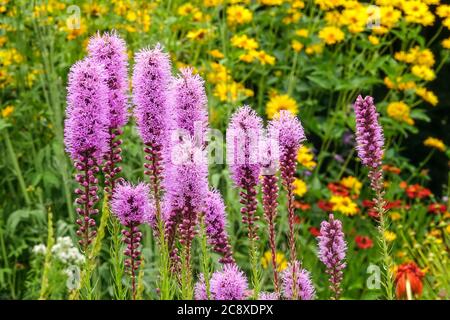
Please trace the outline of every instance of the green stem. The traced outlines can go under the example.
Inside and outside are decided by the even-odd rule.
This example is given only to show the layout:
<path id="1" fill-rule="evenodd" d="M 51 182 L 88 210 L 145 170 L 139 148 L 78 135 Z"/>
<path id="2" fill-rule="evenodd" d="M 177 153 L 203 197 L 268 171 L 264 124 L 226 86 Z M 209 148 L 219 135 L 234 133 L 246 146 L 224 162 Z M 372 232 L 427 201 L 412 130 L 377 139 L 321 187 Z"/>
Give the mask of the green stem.
<path id="1" fill-rule="evenodd" d="M 200 233 L 201 241 L 202 263 L 202 271 L 204 278 L 206 289 L 206 291 L 208 299 L 210 299 L 210 281 L 211 273 L 210 262 L 211 258 L 209 254 L 207 243 L 207 239 L 206 228 L 203 215 L 200 219 Z"/>
<path id="2" fill-rule="evenodd" d="M 22 172 L 19 165 L 16 154 L 12 145 L 9 135 L 8 130 L 4 130 L 4 135 L 7 151 L 8 153 L 18 180 L 20 188 L 22 192 L 26 205 L 30 207 L 31 203 L 26 187 Z"/>

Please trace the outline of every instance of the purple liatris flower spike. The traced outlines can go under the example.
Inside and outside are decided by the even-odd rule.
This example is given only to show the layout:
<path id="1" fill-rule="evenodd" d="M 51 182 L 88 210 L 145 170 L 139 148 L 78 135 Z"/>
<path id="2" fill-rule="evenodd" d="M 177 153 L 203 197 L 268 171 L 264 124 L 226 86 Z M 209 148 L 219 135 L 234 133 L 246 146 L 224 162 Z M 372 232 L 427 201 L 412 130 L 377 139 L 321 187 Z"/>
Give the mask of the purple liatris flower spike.
<path id="1" fill-rule="evenodd" d="M 378 121 L 378 114 L 372 97 L 367 96 L 363 99 L 361 95 L 357 97 L 357 98 L 354 104 L 356 119 L 356 138 L 358 155 L 364 165 L 373 168 L 377 168 L 380 166 L 383 153 L 384 140 L 382 127 L 380 125 Z"/>
<path id="2" fill-rule="evenodd" d="M 224 264 L 222 271 L 218 271 L 214 272 L 211 278 L 210 283 L 211 299 L 216 300 L 243 300 L 248 298 L 248 283 L 245 274 L 234 264 Z"/>
<path id="3" fill-rule="evenodd" d="M 269 237 L 269 242 L 271 251 L 273 272 L 273 280 L 276 293 L 279 293 L 278 272 L 276 258 L 276 245 L 275 224 L 275 220 L 277 213 L 277 208 L 278 204 L 277 200 L 278 196 L 278 179 L 276 175 L 278 167 L 278 145 L 276 140 L 273 140 L 265 136 L 261 144 L 261 155 L 263 156 L 262 167 L 263 180 L 262 181 L 262 191 L 263 195 L 262 199 L 265 219 L 268 225 Z"/>
<path id="4" fill-rule="evenodd" d="M 185 249 L 186 258 L 185 262 L 190 266 L 190 252 L 193 238 L 197 232 L 196 228 L 198 215 L 204 211 L 205 198 L 209 191 L 207 178 L 208 172 L 206 153 L 203 147 L 195 143 L 190 136 L 177 144 L 172 145 L 172 160 L 171 165 L 167 167 L 167 173 L 164 181 L 166 186 L 165 203 L 166 217 L 165 221 L 167 238 L 169 242 L 169 245 L 174 243 L 175 233 L 179 230 L 180 242 Z"/>
<path id="5" fill-rule="evenodd" d="M 145 173 L 150 177 L 151 187 L 151 191 L 154 197 L 157 210 L 157 219 L 159 222 L 160 216 L 160 201 L 163 176 L 163 156 L 165 153 L 164 148 L 169 142 L 168 138 L 170 121 L 172 115 L 170 110 L 169 97 L 169 86 L 171 79 L 171 66 L 168 54 L 164 52 L 161 46 L 158 44 L 152 49 L 144 49 L 135 54 L 135 58 L 136 62 L 133 73 L 133 101 L 136 106 L 134 112 L 140 136 L 146 146 L 144 150 L 146 154 Z"/>
<path id="6" fill-rule="evenodd" d="M 318 251 L 319 258 L 325 265 L 330 278 L 330 288 L 334 293 L 334 299 L 338 299 L 341 293 L 340 283 L 341 283 L 343 276 L 342 270 L 346 267 L 346 263 L 344 261 L 347 248 L 342 229 L 342 224 L 340 220 L 336 220 L 331 213 L 329 216 L 329 221 L 324 221 L 321 223 L 320 234 L 317 238 L 319 242 L 319 253 Z"/>
<path id="7" fill-rule="evenodd" d="M 356 119 L 356 137 L 358 156 L 361 160 L 362 164 L 370 168 L 369 178 L 370 178 L 372 188 L 376 191 L 381 191 L 383 182 L 382 172 L 381 167 L 383 154 L 384 138 L 383 131 L 378 119 L 378 114 L 372 97 L 366 96 L 363 100 L 362 96 L 358 96 L 354 104 L 354 107 Z"/>
<path id="8" fill-rule="evenodd" d="M 278 141 L 279 146 L 280 164 L 280 168 L 283 186 L 287 193 L 288 201 L 289 238 L 290 256 L 291 264 L 296 260 L 296 253 L 294 233 L 294 186 L 293 184 L 295 177 L 297 162 L 297 154 L 302 142 L 306 140 L 303 128 L 298 118 L 288 111 L 282 110 L 275 119 L 270 122 L 268 130 L 270 138 Z"/>
<path id="9" fill-rule="evenodd" d="M 256 195 L 257 193 L 256 188 L 258 184 L 261 171 L 261 166 L 258 155 L 258 147 L 262 134 L 262 120 L 249 106 L 243 106 L 234 113 L 232 117 L 226 134 L 227 154 L 227 159 L 231 173 L 231 177 L 235 184 L 242 189 L 241 194 L 241 202 L 244 206 L 241 210 L 243 217 L 243 221 L 248 227 L 248 235 L 250 239 L 257 239 L 255 220 L 257 220 L 256 213 L 257 202 Z"/>
<path id="10" fill-rule="evenodd" d="M 237 187 L 241 188 L 240 195 L 240 202 L 243 206 L 241 209 L 242 221 L 247 227 L 248 237 L 250 241 L 249 246 L 249 252 L 252 274 L 252 281 L 254 288 L 256 298 L 259 290 L 258 253 L 258 249 L 256 243 L 258 239 L 256 221 L 260 218 L 256 215 L 257 203 L 257 187 L 261 171 L 261 166 L 259 154 L 259 146 L 263 134 L 261 118 L 248 106 L 243 106 L 234 113 L 232 117 L 226 133 L 227 159 L 231 173 L 231 177 Z"/>
<path id="11" fill-rule="evenodd" d="M 232 255 L 232 251 L 228 239 L 228 235 L 226 231 L 226 219 L 225 206 L 222 198 L 219 192 L 214 190 L 208 192 L 205 208 L 205 218 L 206 234 L 209 242 L 215 251 L 222 255 L 220 262 L 225 263 L 230 263 L 234 262 Z"/>
<path id="12" fill-rule="evenodd" d="M 386 273 L 385 281 L 386 297 L 390 300 L 394 299 L 393 288 L 392 261 L 389 256 L 389 250 L 387 242 L 384 235 L 386 228 L 385 213 L 386 215 L 383 185 L 383 169 L 382 164 L 384 141 L 383 130 L 379 122 L 377 111 L 372 97 L 367 96 L 363 99 L 359 94 L 354 104 L 356 123 L 356 139 L 358 156 L 363 164 L 369 168 L 369 176 L 371 187 L 376 195 L 374 199 L 374 207 L 378 215 L 379 225 L 378 229 L 379 233 L 379 242 L 381 246 L 383 258 L 383 268 Z"/>
<path id="13" fill-rule="evenodd" d="M 103 68 L 90 59 L 85 59 L 73 65 L 68 78 L 68 90 L 66 116 L 64 132 L 64 140 L 67 151 L 70 155 L 78 172 L 75 179 L 81 186 L 74 191 L 78 196 L 76 202 L 78 206 L 76 210 L 81 217 L 75 221 L 80 226 L 76 234 L 81 238 L 79 242 L 85 252 L 97 233 L 94 229 L 96 223 L 92 216 L 98 213 L 98 209 L 94 208 L 99 198 L 97 194 L 98 188 L 98 180 L 95 176 L 99 171 L 98 165 L 108 149 L 108 137 L 107 94 Z"/>
<path id="14" fill-rule="evenodd" d="M 103 65 L 105 72 L 105 79 L 107 87 L 108 126 L 109 138 L 108 136 L 109 151 L 105 156 L 105 162 L 103 166 L 103 170 L 105 174 L 105 190 L 112 193 L 116 180 L 116 175 L 121 172 L 121 167 L 116 164 L 122 161 L 120 145 L 123 141 L 119 138 L 122 133 L 122 128 L 126 123 L 128 119 L 128 106 L 127 102 L 128 80 L 127 67 L 128 65 L 126 47 L 125 41 L 115 32 L 98 34 L 89 40 L 88 49 L 89 56 L 97 65 Z"/>
<path id="15" fill-rule="evenodd" d="M 178 130 L 183 135 L 187 134 L 194 138 L 198 143 L 203 144 L 205 143 L 205 138 L 208 126 L 207 100 L 204 85 L 204 80 L 197 74 L 195 74 L 192 68 L 182 68 L 178 76 L 174 78 L 171 87 L 171 95 L 174 120 L 172 130 Z"/>
<path id="16" fill-rule="evenodd" d="M 308 270 L 302 269 L 299 261 L 295 261 L 294 264 L 290 263 L 287 268 L 283 271 L 282 278 L 282 291 L 284 298 L 292 300 L 313 300 L 315 296 L 315 290 L 311 280 Z M 295 273 L 295 277 L 293 277 L 293 273 Z"/>
<path id="17" fill-rule="evenodd" d="M 142 234 L 139 230 L 139 225 L 153 219 L 155 212 L 154 203 L 149 198 L 149 187 L 145 184 L 141 183 L 135 186 L 125 182 L 117 185 L 112 196 L 111 203 L 111 209 L 125 228 L 122 232 L 126 246 L 124 253 L 128 258 L 125 261 L 125 266 L 132 279 L 132 289 L 133 299 L 135 299 L 136 293 L 136 274 L 141 262 L 140 253 L 140 246 Z"/>

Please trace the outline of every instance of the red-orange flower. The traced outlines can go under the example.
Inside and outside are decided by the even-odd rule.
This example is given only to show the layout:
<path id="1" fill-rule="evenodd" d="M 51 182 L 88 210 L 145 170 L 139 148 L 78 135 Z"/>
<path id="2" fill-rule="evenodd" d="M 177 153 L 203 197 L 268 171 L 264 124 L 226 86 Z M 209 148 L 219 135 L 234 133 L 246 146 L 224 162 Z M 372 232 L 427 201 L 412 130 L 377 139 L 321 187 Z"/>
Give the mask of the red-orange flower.
<path id="1" fill-rule="evenodd" d="M 345 196 L 349 196 L 350 194 L 350 193 L 349 189 L 339 183 L 329 183 L 327 187 L 334 195 Z"/>
<path id="2" fill-rule="evenodd" d="M 411 290 L 411 294 L 418 298 L 422 293 L 423 286 L 422 281 L 424 274 L 417 265 L 413 262 L 401 264 L 398 268 L 395 280 L 396 284 L 396 294 L 398 299 L 402 299 L 407 298 L 407 287 L 409 286 Z"/>
<path id="3" fill-rule="evenodd" d="M 321 236 L 320 235 L 320 230 L 317 228 L 315 227 L 311 227 L 308 229 L 311 235 L 315 237 Z"/>
<path id="4" fill-rule="evenodd" d="M 318 207 L 322 210 L 328 212 L 332 212 L 333 208 L 333 206 L 329 201 L 323 200 L 319 200 L 317 204 Z"/>
<path id="5" fill-rule="evenodd" d="M 361 249 L 368 249 L 373 247 L 373 241 L 367 236 L 363 236 L 359 235 L 355 237 L 355 239 L 356 245 Z"/>
<path id="6" fill-rule="evenodd" d="M 412 199 L 416 198 L 421 199 L 428 197 L 432 194 L 430 190 L 418 184 L 413 184 L 415 185 L 409 185 L 407 186 L 405 191 L 408 197 Z"/>
<path id="7" fill-rule="evenodd" d="M 447 211 L 447 207 L 445 204 L 433 203 L 428 206 L 428 212 L 430 213 L 437 214 L 441 214 L 446 212 Z"/>

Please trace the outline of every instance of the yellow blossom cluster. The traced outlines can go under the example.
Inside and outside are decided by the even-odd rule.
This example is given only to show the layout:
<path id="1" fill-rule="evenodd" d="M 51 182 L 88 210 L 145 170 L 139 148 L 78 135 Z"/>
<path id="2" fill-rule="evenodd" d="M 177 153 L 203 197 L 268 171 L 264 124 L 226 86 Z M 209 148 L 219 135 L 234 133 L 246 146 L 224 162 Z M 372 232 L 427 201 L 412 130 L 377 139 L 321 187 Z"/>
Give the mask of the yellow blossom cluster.
<path id="1" fill-rule="evenodd" d="M 332 209 L 333 211 L 337 211 L 347 216 L 352 216 L 356 215 L 359 211 L 359 209 L 357 205 L 350 197 L 346 196 L 333 195 L 329 200 L 332 205 Z"/>
<path id="2" fill-rule="evenodd" d="M 298 113 L 298 107 L 297 103 L 293 98 L 286 94 L 275 94 L 270 97 L 270 99 L 267 104 L 266 108 L 266 112 L 269 119 L 273 119 L 281 110 L 286 110 L 290 112 L 295 115 Z"/>
<path id="3" fill-rule="evenodd" d="M 429 137 L 424 141 L 424 145 L 428 147 L 436 149 L 440 151 L 445 152 L 447 148 L 443 141 L 437 138 L 433 137 Z"/>
<path id="4" fill-rule="evenodd" d="M 299 164 L 309 170 L 310 170 L 314 169 L 317 165 L 316 161 L 314 161 L 314 155 L 311 149 L 304 145 L 299 148 L 299 150 L 297 156 L 297 160 Z"/>
<path id="5" fill-rule="evenodd" d="M 244 98 L 253 96 L 253 91 L 247 88 L 241 83 L 239 83 L 233 80 L 230 71 L 223 65 L 215 62 L 210 64 L 210 72 L 207 73 L 207 79 L 210 83 L 215 85 L 213 91 L 213 95 L 223 102 L 236 102 Z"/>
<path id="6" fill-rule="evenodd" d="M 391 102 L 387 107 L 387 112 L 388 116 L 398 121 L 406 123 L 409 125 L 414 125 L 414 120 L 411 118 L 410 113 L 410 108 L 407 104 L 402 101 L 398 101 L 400 102 Z"/>

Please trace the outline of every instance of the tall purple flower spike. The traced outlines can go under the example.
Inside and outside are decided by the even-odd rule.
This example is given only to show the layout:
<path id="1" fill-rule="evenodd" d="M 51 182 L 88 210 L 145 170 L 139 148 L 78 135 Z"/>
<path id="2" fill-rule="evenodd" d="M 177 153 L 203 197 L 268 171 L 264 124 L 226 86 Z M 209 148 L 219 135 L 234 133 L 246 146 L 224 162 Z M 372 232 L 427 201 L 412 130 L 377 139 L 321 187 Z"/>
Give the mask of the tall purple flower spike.
<path id="1" fill-rule="evenodd" d="M 231 177 L 235 185 L 243 190 L 240 192 L 242 208 L 241 212 L 243 216 L 242 221 L 248 226 L 248 238 L 254 240 L 258 239 L 257 234 L 257 227 L 255 224 L 258 218 L 256 215 L 257 201 L 256 196 L 257 192 L 256 188 L 259 182 L 259 177 L 261 173 L 261 166 L 258 151 L 259 144 L 262 134 L 262 119 L 248 106 L 243 106 L 234 113 L 232 117 L 226 134 L 227 156 L 227 160 L 231 173 Z"/>
<path id="2" fill-rule="evenodd" d="M 295 243 L 294 218 L 294 183 L 297 164 L 297 154 L 302 142 L 306 140 L 303 128 L 298 118 L 288 111 L 282 110 L 275 119 L 270 122 L 268 130 L 271 138 L 277 140 L 279 145 L 280 164 L 280 168 L 283 186 L 287 193 L 288 201 L 289 242 L 291 264 L 295 261 L 297 256 Z"/>
<path id="3" fill-rule="evenodd" d="M 166 168 L 167 172 L 164 182 L 166 191 L 165 198 L 165 205 L 166 213 L 165 217 L 166 235 L 170 248 L 174 248 L 175 240 L 179 235 L 180 243 L 186 248 L 186 263 L 190 265 L 190 252 L 193 239 L 197 231 L 196 227 L 198 220 L 198 214 L 204 212 L 205 206 L 205 199 L 208 193 L 208 171 L 206 153 L 204 148 L 196 143 L 191 136 L 176 144 L 172 145 L 172 160 L 171 165 Z M 174 254 L 172 253 L 173 258 L 176 258 Z"/>
<path id="4" fill-rule="evenodd" d="M 266 136 L 265 134 L 261 148 L 261 154 L 263 159 L 262 164 L 262 172 L 263 176 L 262 185 L 262 191 L 263 195 L 262 199 L 265 219 L 268 225 L 269 237 L 269 241 L 271 252 L 273 272 L 273 279 L 275 294 L 279 294 L 279 287 L 278 272 L 276 258 L 276 245 L 275 224 L 275 220 L 277 213 L 278 199 L 278 178 L 276 174 L 278 169 L 278 162 L 279 158 L 278 151 L 278 144 L 276 140 Z"/>
<path id="5" fill-rule="evenodd" d="M 156 220 L 159 221 L 161 217 L 161 196 L 163 180 L 163 158 L 165 153 L 165 149 L 169 142 L 169 125 L 171 121 L 172 114 L 170 110 L 169 97 L 169 87 L 171 79 L 171 65 L 169 55 L 163 51 L 162 46 L 158 44 L 152 49 L 144 49 L 135 54 L 135 58 L 136 62 L 133 73 L 133 101 L 136 106 L 134 112 L 140 136 L 146 146 L 144 149 L 146 162 L 144 165 L 145 169 L 144 173 L 150 177 L 151 187 L 151 191 L 155 199 L 156 209 Z"/>
<path id="6" fill-rule="evenodd" d="M 287 268 L 283 271 L 282 278 L 282 292 L 285 299 L 294 300 L 313 300 L 315 296 L 315 290 L 311 280 L 309 272 L 306 270 L 301 268 L 301 265 L 299 261 L 295 261 L 294 264 L 290 263 Z M 293 272 L 295 272 L 295 276 L 293 278 Z"/>
<path id="7" fill-rule="evenodd" d="M 126 49 L 126 43 L 115 31 L 101 35 L 100 32 L 89 40 L 88 51 L 89 56 L 96 64 L 104 66 L 105 72 L 105 79 L 107 87 L 107 97 L 108 117 L 109 123 L 108 127 L 109 137 L 108 136 L 109 151 L 104 158 L 103 172 L 105 173 L 105 191 L 112 193 L 117 179 L 117 175 L 121 172 L 121 167 L 117 164 L 122 161 L 120 145 L 123 143 L 119 136 L 123 133 L 122 127 L 128 122 L 128 105 L 127 101 L 128 83 L 128 59 Z"/>
<path id="8" fill-rule="evenodd" d="M 230 246 L 226 229 L 226 219 L 225 206 L 222 198 L 219 192 L 215 190 L 211 190 L 208 194 L 206 201 L 205 212 L 205 221 L 207 238 L 210 244 L 216 252 L 222 255 L 220 262 L 223 263 L 233 263 L 232 251 Z"/>
<path id="9" fill-rule="evenodd" d="M 107 90 L 104 75 L 104 69 L 89 58 L 78 62 L 72 66 L 68 78 L 68 90 L 64 138 L 66 150 L 70 155 L 78 172 L 74 178 L 81 186 L 74 191 L 78 196 L 76 202 L 78 206 L 76 210 L 81 217 L 75 221 L 80 226 L 76 234 L 81 238 L 79 242 L 85 253 L 96 234 L 95 227 L 96 223 L 92 216 L 98 214 L 98 209 L 94 208 L 99 199 L 97 194 L 98 188 L 98 180 L 95 176 L 99 171 L 99 165 L 103 157 L 108 151 L 108 127 Z"/>
<path id="10" fill-rule="evenodd" d="M 363 99 L 361 95 L 359 95 L 354 103 L 354 107 L 356 119 L 356 137 L 358 157 L 359 157 L 363 165 L 369 167 L 370 171 L 369 177 L 371 181 L 372 188 L 375 190 L 381 190 L 382 186 L 382 174 L 381 167 L 383 154 L 384 140 L 383 130 L 378 120 L 378 114 L 372 97 L 367 96 Z"/>
<path id="11" fill-rule="evenodd" d="M 341 293 L 340 283 L 342 282 L 343 274 L 342 270 L 346 267 L 346 263 L 344 261 L 347 248 L 342 229 L 342 224 L 340 220 L 336 220 L 331 213 L 329 216 L 329 221 L 324 221 L 321 223 L 320 236 L 317 238 L 319 242 L 319 249 L 318 254 L 319 258 L 325 265 L 327 274 L 329 274 L 330 288 L 334 294 L 333 298 L 337 300 Z"/>
<path id="12" fill-rule="evenodd" d="M 111 203 L 111 209 L 124 227 L 122 233 L 124 237 L 123 240 L 126 246 L 124 253 L 128 258 L 125 261 L 125 267 L 130 275 L 132 280 L 132 291 L 133 299 L 136 299 L 136 273 L 141 263 L 140 253 L 140 247 L 142 234 L 139 230 L 139 225 L 145 223 L 154 219 L 155 212 L 154 203 L 149 198 L 149 188 L 146 184 L 142 183 L 135 186 L 126 182 L 117 185 L 112 196 Z"/>

